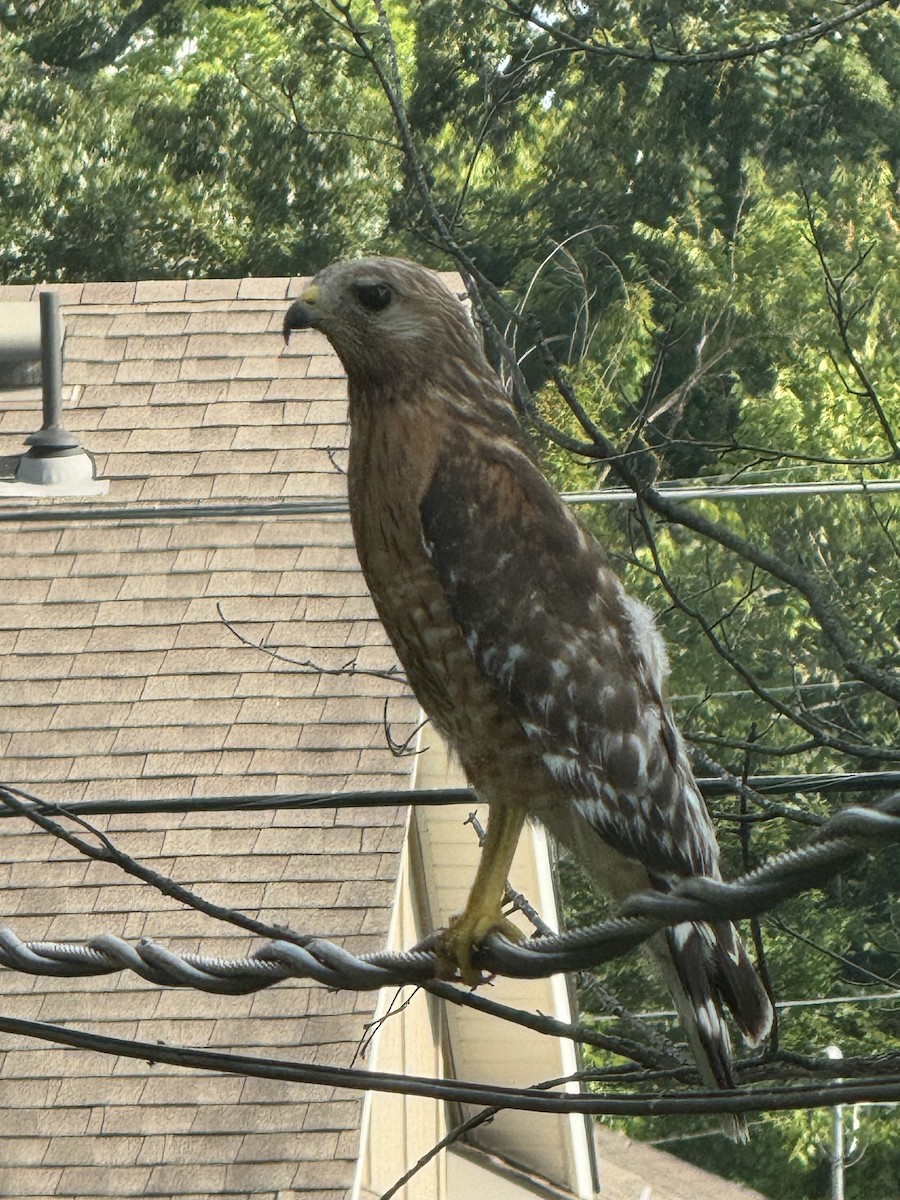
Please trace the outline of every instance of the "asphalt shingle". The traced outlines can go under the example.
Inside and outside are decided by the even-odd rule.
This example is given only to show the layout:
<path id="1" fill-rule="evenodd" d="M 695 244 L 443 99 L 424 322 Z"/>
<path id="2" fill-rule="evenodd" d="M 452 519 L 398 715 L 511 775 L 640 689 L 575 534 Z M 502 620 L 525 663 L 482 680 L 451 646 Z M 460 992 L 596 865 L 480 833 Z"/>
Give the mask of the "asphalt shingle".
<path id="1" fill-rule="evenodd" d="M 342 496 L 346 485 L 335 449 L 346 446 L 345 388 L 339 365 L 322 337 L 305 334 L 283 355 L 280 328 L 286 301 L 303 280 L 246 279 L 63 285 L 65 419 L 111 481 L 107 497 L 72 502 L 97 508 L 96 521 L 0 522 L 0 780 L 54 801 L 244 795 L 408 786 L 412 760 L 392 754 L 382 726 L 386 697 L 393 739 L 403 741 L 417 720 L 417 706 L 399 684 L 364 675 L 328 674 L 351 663 L 382 668 L 395 662 L 362 583 L 345 516 L 104 521 L 103 508 L 121 504 Z M 0 1087 L 0 1193 L 28 1198 L 125 1195 L 269 1197 L 278 1187 L 341 1200 L 352 1181 L 360 1116 L 359 1097 L 332 1089 L 205 1075 L 3 1036 L 4 1067 Z M 398 809 L 116 815 L 92 819 L 123 850 L 212 900 L 367 951 L 383 944 L 391 914 L 406 811 Z M 1 972 L 4 1011 L 123 1036 L 349 1064 L 376 998 L 288 983 L 247 998 L 162 989 L 126 974 L 76 980 Z M 85 939 L 101 933 L 151 937 L 166 946 L 239 956 L 254 944 L 245 935 L 79 854 L 18 818 L 0 821 L 0 913 L 22 939 Z M 39 390 L 0 391 L 0 456 L 23 452 L 23 436 L 41 426 Z M 2 287 L 0 300 L 32 300 L 39 288 Z"/>

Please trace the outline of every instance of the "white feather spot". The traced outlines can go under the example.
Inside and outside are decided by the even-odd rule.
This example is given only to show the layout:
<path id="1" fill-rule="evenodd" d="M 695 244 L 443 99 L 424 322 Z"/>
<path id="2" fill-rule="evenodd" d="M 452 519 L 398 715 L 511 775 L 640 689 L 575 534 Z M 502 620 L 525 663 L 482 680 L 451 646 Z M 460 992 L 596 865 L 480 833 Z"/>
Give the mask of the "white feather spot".
<path id="1" fill-rule="evenodd" d="M 671 935 L 677 950 L 682 951 L 693 936 L 693 926 L 687 922 L 673 927 Z"/>
<path id="2" fill-rule="evenodd" d="M 552 775 L 558 780 L 565 783 L 573 784 L 581 782 L 581 772 L 577 760 L 567 755 L 546 753 L 542 757 L 544 763 Z"/>
<path id="3" fill-rule="evenodd" d="M 711 999 L 707 999 L 700 1005 L 695 1010 L 698 1023 L 710 1039 L 721 1037 L 722 1024 L 720 1015 Z"/>

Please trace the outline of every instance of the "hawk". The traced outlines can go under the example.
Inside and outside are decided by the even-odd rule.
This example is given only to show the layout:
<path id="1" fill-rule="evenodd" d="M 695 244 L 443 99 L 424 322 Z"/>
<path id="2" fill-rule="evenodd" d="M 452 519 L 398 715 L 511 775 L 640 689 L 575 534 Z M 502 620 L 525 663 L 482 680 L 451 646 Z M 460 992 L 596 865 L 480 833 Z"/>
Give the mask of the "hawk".
<path id="1" fill-rule="evenodd" d="M 359 560 L 377 610 L 422 707 L 457 754 L 479 799 L 490 807 L 488 829 L 470 900 L 442 937 L 442 953 L 464 982 L 479 982 L 471 952 L 491 929 L 512 930 L 500 907 L 510 864 L 526 817 L 536 818 L 585 865 L 595 886 L 619 902 L 638 889 L 665 889 L 694 874 L 720 878 L 716 837 L 666 698 L 667 652 L 649 609 L 625 591 L 597 540 L 580 524 L 536 466 L 507 394 L 487 361 L 465 308 L 433 272 L 406 260 L 374 257 L 336 263 L 321 271 L 285 315 L 284 336 L 309 327 L 325 333 L 347 372 L 351 431 L 348 478 L 351 519 Z M 733 1087 L 726 1006 L 749 1044 L 758 1044 L 772 1028 L 772 1005 L 732 924 L 682 924 L 656 935 L 649 946 L 676 1003 L 703 1078 L 711 1087 Z"/>

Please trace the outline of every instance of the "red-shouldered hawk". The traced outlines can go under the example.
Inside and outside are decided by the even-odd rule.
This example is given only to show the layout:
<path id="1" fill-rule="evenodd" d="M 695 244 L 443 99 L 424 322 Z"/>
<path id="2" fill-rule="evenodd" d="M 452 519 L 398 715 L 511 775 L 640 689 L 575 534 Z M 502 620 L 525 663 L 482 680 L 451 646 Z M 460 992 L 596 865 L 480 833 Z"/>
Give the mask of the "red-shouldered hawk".
<path id="1" fill-rule="evenodd" d="M 585 865 L 595 886 L 618 900 L 648 886 L 663 890 L 689 875 L 719 876 L 717 839 L 665 697 L 668 655 L 648 607 L 627 594 L 595 538 L 578 522 L 534 464 L 511 403 L 486 359 L 465 309 L 433 272 L 402 259 L 368 258 L 334 264 L 322 271 L 287 313 L 283 331 L 317 328 L 328 337 L 348 373 L 351 432 L 348 478 L 351 518 L 360 562 L 376 607 L 421 705 L 458 755 L 476 794 L 490 809 L 488 832 L 470 901 L 444 935 L 443 948 L 467 983 L 478 982 L 471 949 L 493 928 L 507 929 L 500 907 L 511 859 L 526 816 L 535 817 Z M 750 1044 L 761 1042 L 772 1026 L 772 1006 L 732 924 L 682 924 L 656 936 L 649 945 L 678 1007 L 703 1077 L 713 1087 L 733 1087 L 728 1033 L 722 1015 L 727 1005 Z"/>

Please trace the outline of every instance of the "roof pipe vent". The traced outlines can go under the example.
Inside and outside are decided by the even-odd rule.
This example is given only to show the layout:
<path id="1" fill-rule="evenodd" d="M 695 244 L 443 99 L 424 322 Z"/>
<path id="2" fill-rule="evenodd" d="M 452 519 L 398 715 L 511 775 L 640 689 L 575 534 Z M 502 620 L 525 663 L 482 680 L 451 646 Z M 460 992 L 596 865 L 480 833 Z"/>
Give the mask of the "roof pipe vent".
<path id="1" fill-rule="evenodd" d="M 62 425 L 62 326 L 58 293 L 46 291 L 39 294 L 43 424 L 41 429 L 24 440 L 32 448 L 20 458 L 15 475 L 19 482 L 38 485 L 70 485 L 82 483 L 95 478 L 94 462 L 81 445 L 80 439 Z"/>

